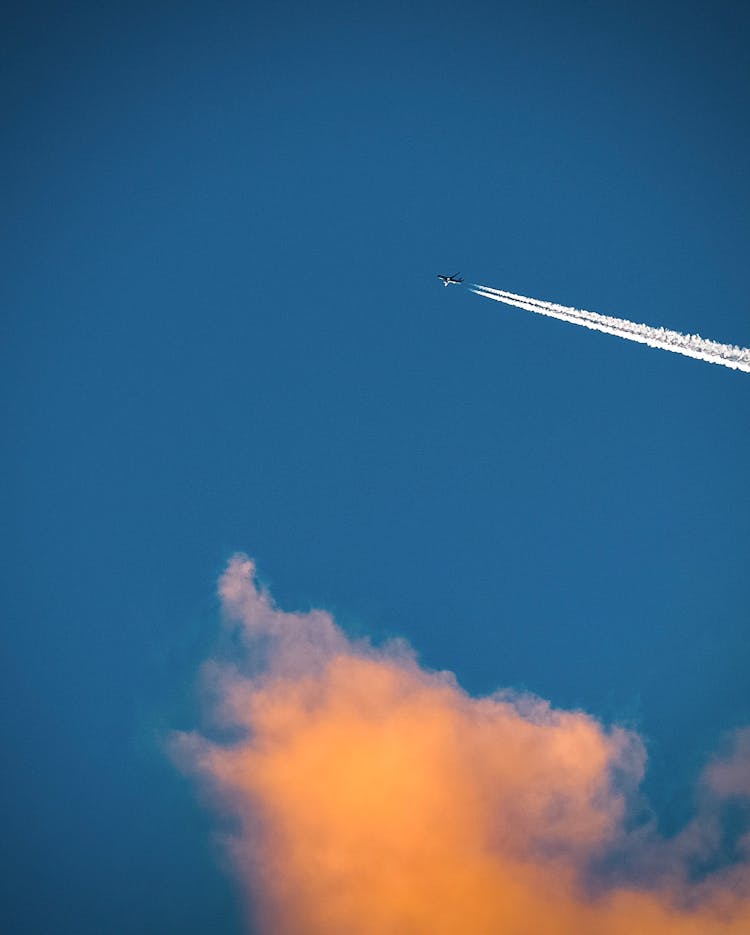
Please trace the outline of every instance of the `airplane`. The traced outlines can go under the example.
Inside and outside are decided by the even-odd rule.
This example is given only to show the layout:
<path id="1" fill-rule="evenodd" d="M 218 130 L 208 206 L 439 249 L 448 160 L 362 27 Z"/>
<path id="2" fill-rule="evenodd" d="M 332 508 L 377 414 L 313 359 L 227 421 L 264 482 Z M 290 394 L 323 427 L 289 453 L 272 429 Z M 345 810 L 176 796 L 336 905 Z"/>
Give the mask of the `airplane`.
<path id="1" fill-rule="evenodd" d="M 437 278 L 441 279 L 445 287 L 451 284 L 459 284 L 463 282 L 463 279 L 459 277 L 458 273 L 448 276 L 437 274 Z"/>

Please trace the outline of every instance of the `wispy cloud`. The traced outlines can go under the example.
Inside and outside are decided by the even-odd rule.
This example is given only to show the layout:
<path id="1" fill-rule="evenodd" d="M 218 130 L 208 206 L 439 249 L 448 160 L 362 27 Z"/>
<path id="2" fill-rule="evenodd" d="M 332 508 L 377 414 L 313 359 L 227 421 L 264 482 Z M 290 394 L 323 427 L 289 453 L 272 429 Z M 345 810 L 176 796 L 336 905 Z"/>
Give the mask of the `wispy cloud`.
<path id="1" fill-rule="evenodd" d="M 750 931 L 749 840 L 737 839 L 733 862 L 715 860 L 723 845 L 717 801 L 747 794 L 747 732 L 739 733 L 728 755 L 710 763 L 701 785 L 706 804 L 683 834 L 667 842 L 649 828 L 625 832 L 627 806 L 642 777 L 646 758 L 639 736 L 576 711 L 558 711 L 537 697 L 504 693 L 477 699 L 463 691 L 450 673 L 425 671 L 405 644 L 396 642 L 381 648 L 350 640 L 326 612 L 286 613 L 255 582 L 253 562 L 236 555 L 221 578 L 220 593 L 230 626 L 237 626 L 241 658 L 206 664 L 216 735 L 180 734 L 173 738 L 174 755 L 212 789 L 217 805 L 236 822 L 227 843 L 256 925 L 273 935 L 492 934 L 518 935 L 738 935 Z M 696 856 L 718 869 L 695 876 Z"/>

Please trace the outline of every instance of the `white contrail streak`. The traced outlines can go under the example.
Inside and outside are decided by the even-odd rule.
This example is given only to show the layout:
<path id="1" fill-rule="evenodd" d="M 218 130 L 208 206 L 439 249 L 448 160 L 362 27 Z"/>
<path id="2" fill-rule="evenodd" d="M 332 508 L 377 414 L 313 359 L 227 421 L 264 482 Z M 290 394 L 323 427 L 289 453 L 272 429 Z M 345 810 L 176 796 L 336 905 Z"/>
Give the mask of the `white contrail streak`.
<path id="1" fill-rule="evenodd" d="M 523 296 L 481 285 L 473 284 L 470 290 L 478 295 L 519 308 L 543 315 L 574 323 L 590 329 L 618 336 L 633 341 L 745 372 L 750 372 L 750 349 L 716 342 L 697 335 L 686 334 L 659 327 L 654 327 L 618 318 L 564 306 Z"/>

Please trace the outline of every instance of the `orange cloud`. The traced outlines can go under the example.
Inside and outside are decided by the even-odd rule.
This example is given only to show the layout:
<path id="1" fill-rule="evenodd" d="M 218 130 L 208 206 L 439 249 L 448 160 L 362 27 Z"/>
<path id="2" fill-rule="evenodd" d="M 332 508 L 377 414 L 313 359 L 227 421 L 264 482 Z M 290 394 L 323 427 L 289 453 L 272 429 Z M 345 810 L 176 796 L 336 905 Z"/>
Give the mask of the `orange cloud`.
<path id="1" fill-rule="evenodd" d="M 241 555 L 231 561 L 219 589 L 228 617 L 238 622 L 249 656 L 241 663 L 211 663 L 206 671 L 218 727 L 233 729 L 230 740 L 212 740 L 197 734 L 176 736 L 175 749 L 182 762 L 209 783 L 218 803 L 237 823 L 228 845 L 255 924 L 273 935 L 451 935 L 746 935 L 750 930 L 750 873 L 742 861 L 690 884 L 689 855 L 709 858 L 717 845 L 716 818 L 696 820 L 677 841 L 665 842 L 648 833 L 631 842 L 623 828 L 627 799 L 642 778 L 645 756 L 639 737 L 619 728 L 607 729 L 585 713 L 556 711 L 539 698 L 506 694 L 476 700 L 462 691 L 450 673 L 425 672 L 402 643 L 380 649 L 348 640 L 327 613 L 291 614 L 280 611 L 255 583 L 253 563 Z M 650 882 L 596 884 L 596 865 L 629 846 L 642 849 Z M 743 733 L 734 753 L 710 766 L 703 784 L 713 798 L 739 792 L 747 739 Z"/>

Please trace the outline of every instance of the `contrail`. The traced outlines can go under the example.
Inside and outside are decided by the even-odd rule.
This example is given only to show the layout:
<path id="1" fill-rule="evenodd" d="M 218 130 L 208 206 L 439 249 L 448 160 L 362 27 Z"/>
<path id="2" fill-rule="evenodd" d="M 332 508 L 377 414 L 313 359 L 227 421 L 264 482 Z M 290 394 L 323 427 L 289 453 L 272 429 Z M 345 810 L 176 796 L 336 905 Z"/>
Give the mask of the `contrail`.
<path id="1" fill-rule="evenodd" d="M 659 327 L 653 327 L 631 321 L 543 301 L 472 283 L 471 291 L 487 298 L 539 314 L 570 322 L 594 330 L 618 336 L 622 338 L 746 372 L 750 372 L 750 349 L 717 342 L 695 335 L 682 333 Z"/>

